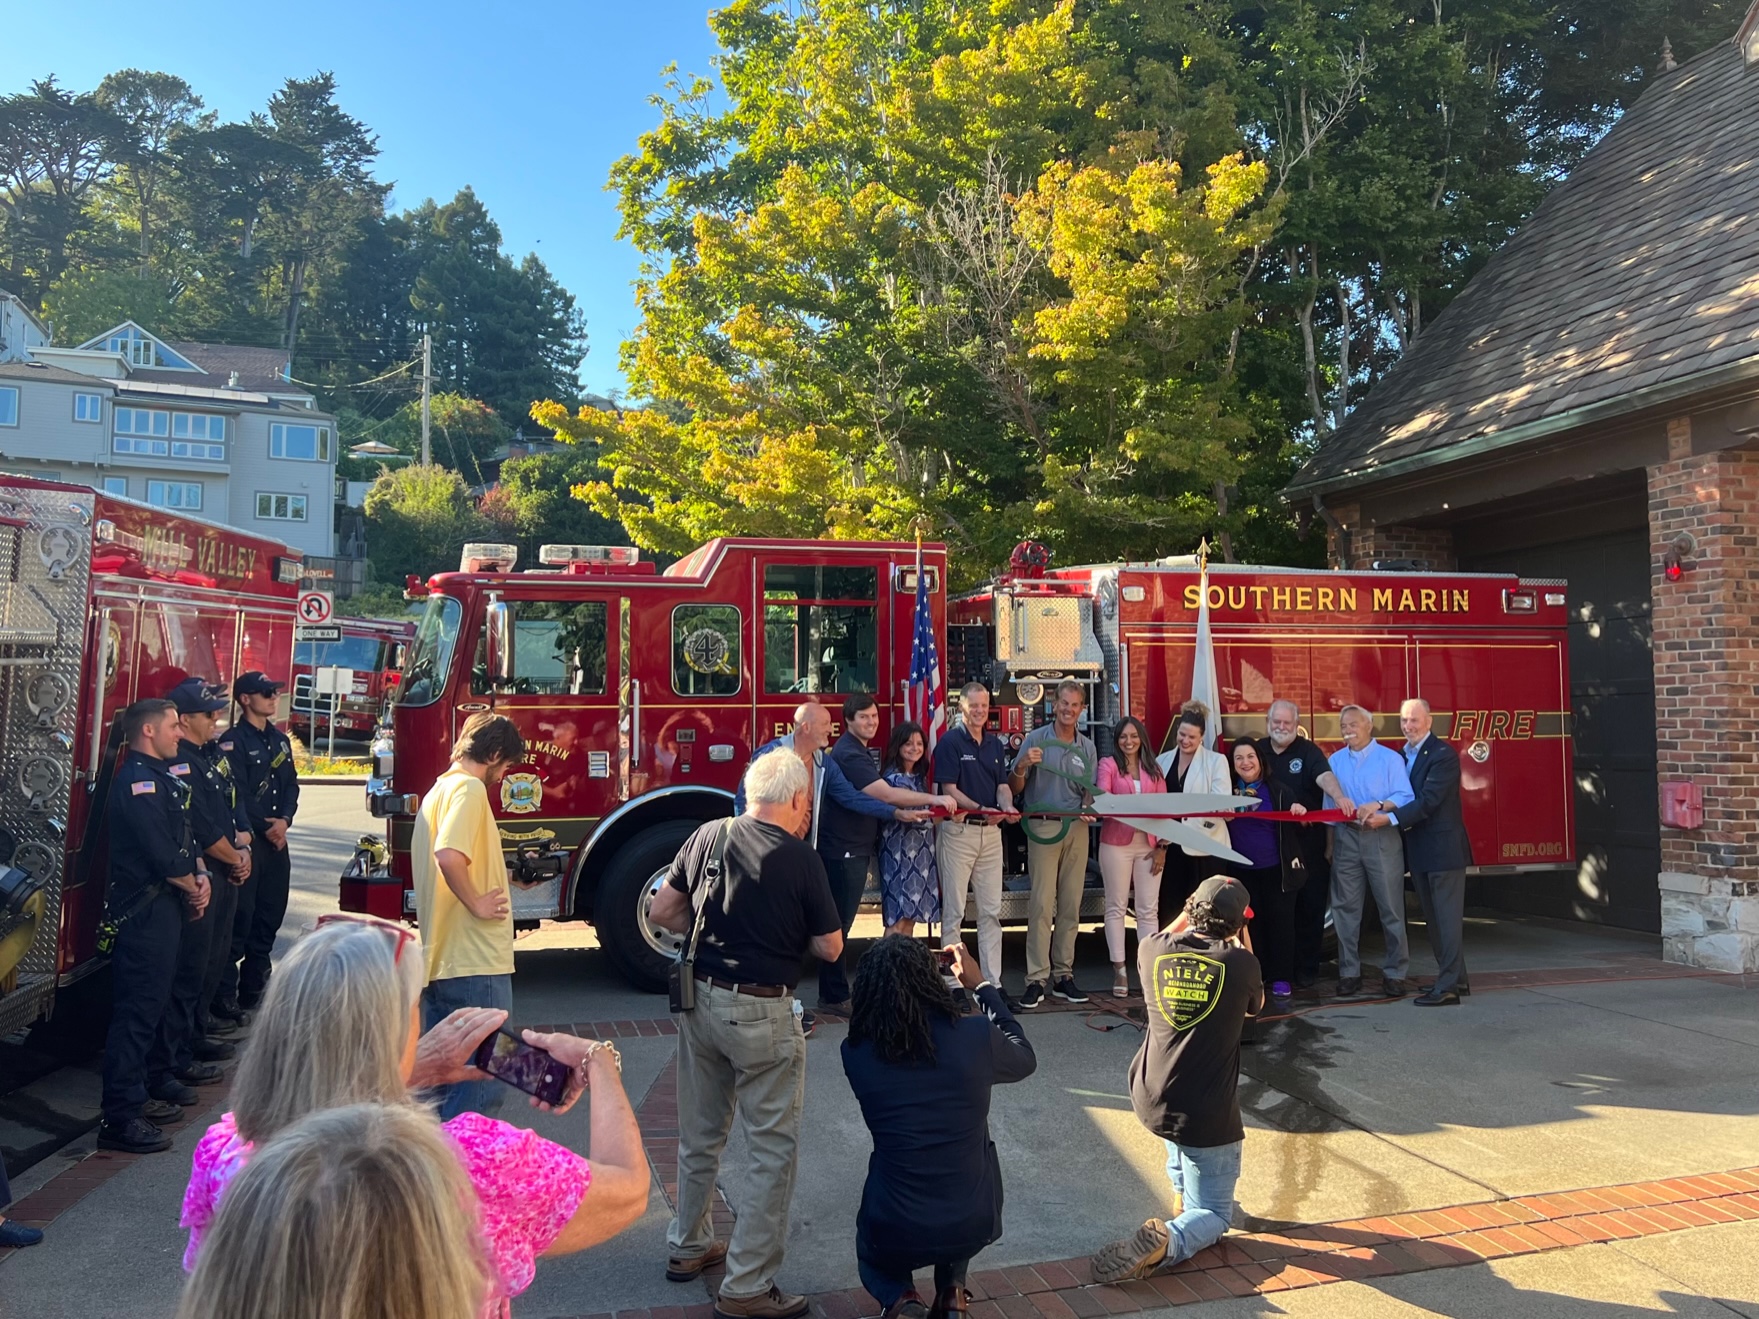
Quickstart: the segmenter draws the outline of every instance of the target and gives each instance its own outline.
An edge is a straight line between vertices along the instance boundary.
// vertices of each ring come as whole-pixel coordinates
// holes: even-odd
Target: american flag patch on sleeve
[[[131,786],[133,795],[151,794],[156,792],[156,785],[152,780],[135,781]]]

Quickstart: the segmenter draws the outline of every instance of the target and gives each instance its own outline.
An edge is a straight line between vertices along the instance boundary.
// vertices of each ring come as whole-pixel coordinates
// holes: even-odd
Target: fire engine
[[[905,709],[918,548],[908,543],[720,539],[707,543],[661,573],[629,547],[544,546],[537,571],[517,571],[514,546],[467,545],[462,569],[411,587],[427,599],[386,730],[375,743],[368,807],[388,822],[388,843],[366,840],[340,881],[343,908],[412,919],[409,850],[420,796],[446,768],[455,733],[470,714],[491,709],[513,718],[528,743],[528,759],[502,780],[495,806],[512,876],[515,920],[590,919],[607,954],[634,985],[660,989],[677,938],[647,919],[653,895],[681,842],[703,821],[725,815],[752,749],[788,729],[794,706],[810,696],[835,709],[846,694],[873,691],[881,701],[882,741]],[[944,546],[926,545],[921,555],[951,697],[970,678],[996,691],[991,725],[1011,740],[1048,718],[1056,683],[1070,677],[1089,688],[1089,731],[1109,750],[1108,726],[1127,708],[1164,737],[1189,685],[1200,580],[1208,582],[1225,733],[1260,732],[1273,695],[1299,701],[1312,736],[1336,743],[1338,708],[1352,701],[1370,706],[1383,735],[1395,735],[1399,701],[1420,692],[1436,707],[1438,732],[1458,742],[1467,764],[1467,816],[1481,863],[1560,866],[1572,856],[1563,586],[1508,577],[1416,572],[1338,573],[1212,565],[1206,579],[1190,560],[1043,571],[1029,564],[948,605]],[[1023,839],[1015,834],[1002,916],[1016,922],[1027,914]],[[1091,876],[1082,918],[1098,919],[1104,900]]]
[[[310,746],[329,734],[332,721],[332,698],[315,694],[313,671],[319,667],[337,667],[353,671],[351,691],[341,697],[334,710],[335,736],[364,742],[373,736],[399,678],[403,652],[416,631],[413,619],[339,618],[334,621],[342,636],[338,642],[296,641],[292,669],[292,701],[288,728]]]
[[[27,1025],[51,1012],[56,992],[100,967],[95,942],[104,907],[108,853],[106,818],[109,782],[121,750],[114,740],[117,713],[137,699],[165,694],[188,675],[225,682],[241,671],[285,672],[291,650],[302,558],[284,544],[82,487],[6,476],[0,485],[0,736],[0,1035]]]

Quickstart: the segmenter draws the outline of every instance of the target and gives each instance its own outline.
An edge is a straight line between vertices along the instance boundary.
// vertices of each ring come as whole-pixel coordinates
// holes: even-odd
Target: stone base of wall
[[[1664,960],[1720,972],[1759,973],[1759,880],[1724,879],[1679,872],[1664,872],[1659,875]]]

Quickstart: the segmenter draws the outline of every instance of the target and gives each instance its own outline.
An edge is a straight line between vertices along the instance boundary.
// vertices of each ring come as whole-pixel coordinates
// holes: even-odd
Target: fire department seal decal
[[[1225,965],[1220,961],[1196,953],[1181,952],[1157,957],[1153,969],[1153,1000],[1166,1020],[1178,1031],[1184,1031],[1199,1023],[1213,1010],[1221,995],[1225,979]]]
[[[1490,747],[1488,742],[1483,740],[1476,740],[1468,747],[1467,754],[1475,763],[1482,764],[1488,760],[1490,753]]]
[[[1296,758],[1290,762],[1288,767],[1290,773],[1299,774],[1302,770],[1304,761],[1300,758]]]
[[[726,636],[710,628],[701,628],[687,635],[683,644],[683,655],[688,666],[698,672],[707,674],[723,672],[729,653],[729,645]]]
[[[513,814],[527,814],[536,812],[541,807],[543,795],[542,781],[538,774],[527,772],[506,774],[501,783],[501,804],[504,811]]]

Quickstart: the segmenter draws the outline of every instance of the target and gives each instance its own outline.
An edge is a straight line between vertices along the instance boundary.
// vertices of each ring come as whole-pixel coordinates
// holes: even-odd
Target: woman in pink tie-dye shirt
[[[420,956],[405,951],[415,937],[400,925],[354,919],[329,924],[301,941],[276,971],[235,1078],[232,1108],[197,1143],[180,1223],[191,1233],[183,1265],[192,1270],[223,1191],[257,1145],[311,1112],[363,1102],[411,1103],[413,1090],[481,1076],[466,1064],[478,1044],[506,1018],[498,1009],[463,1009],[422,1037],[419,1030]],[[645,1212],[650,1178],[614,1049],[572,1036],[525,1031],[524,1038],[575,1069],[566,1096],[555,1112],[566,1111],[589,1085],[597,1094],[591,1113],[592,1162],[521,1127],[473,1113],[463,1113],[443,1126],[477,1194],[479,1228],[493,1276],[485,1315],[506,1315],[511,1298],[531,1285],[538,1257],[571,1253],[613,1237]]]

